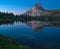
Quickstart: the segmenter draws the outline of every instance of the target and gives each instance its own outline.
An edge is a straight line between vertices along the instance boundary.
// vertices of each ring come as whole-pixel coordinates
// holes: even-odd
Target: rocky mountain
[[[47,16],[45,15],[50,16],[60,16],[60,10],[45,10],[40,3],[38,4],[36,4],[33,8],[29,10],[25,13],[24,14],[24,15],[31,16]]]

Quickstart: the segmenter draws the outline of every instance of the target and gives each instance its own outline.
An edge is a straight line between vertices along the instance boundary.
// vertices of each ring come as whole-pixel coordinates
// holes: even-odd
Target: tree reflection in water
[[[4,24],[8,25],[9,24],[13,25],[15,21],[16,22],[21,22],[26,24],[36,31],[36,32],[40,32],[43,27],[50,26],[56,27],[60,27],[60,22],[59,24],[60,21],[38,21],[34,20],[30,21],[23,21],[11,20],[7,20],[1,21],[0,19],[0,25]]]

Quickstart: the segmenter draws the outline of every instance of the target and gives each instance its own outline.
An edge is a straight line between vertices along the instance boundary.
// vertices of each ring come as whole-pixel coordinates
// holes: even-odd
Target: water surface
[[[39,48],[44,49],[60,49],[60,27],[54,27],[58,25],[53,25],[53,24],[49,22],[50,23],[38,21],[33,21],[23,22],[19,22],[21,21],[17,22],[16,21],[12,23],[7,23],[9,24],[5,23],[7,24],[1,24],[0,27],[0,34],[2,34],[11,38],[17,42],[18,44],[27,45],[33,47],[35,49],[41,49]],[[42,28],[41,26],[42,23]]]

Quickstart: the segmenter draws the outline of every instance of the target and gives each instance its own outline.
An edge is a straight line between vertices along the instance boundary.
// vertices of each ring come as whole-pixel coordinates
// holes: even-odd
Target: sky
[[[44,9],[49,10],[60,9],[60,0],[0,0],[0,11],[3,12],[13,12],[15,14],[22,14],[29,10],[29,9],[33,8],[35,4],[40,3],[41,3]]]

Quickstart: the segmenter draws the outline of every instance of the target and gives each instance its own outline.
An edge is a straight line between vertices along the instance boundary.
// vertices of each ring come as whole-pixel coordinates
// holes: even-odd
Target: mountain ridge
[[[54,10],[45,10],[39,2],[38,4],[37,4],[32,8],[25,13],[24,14],[24,15],[31,16],[60,16],[60,9]]]

